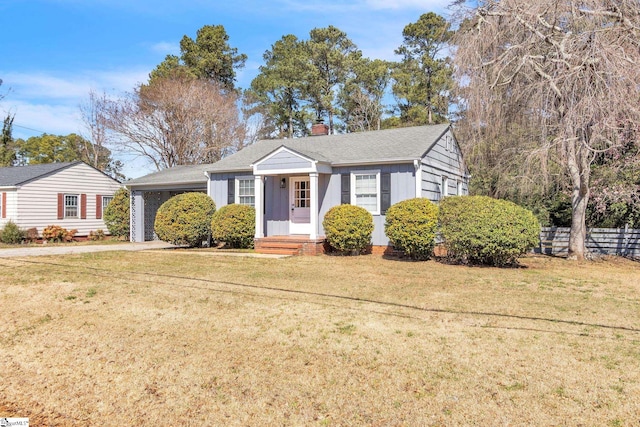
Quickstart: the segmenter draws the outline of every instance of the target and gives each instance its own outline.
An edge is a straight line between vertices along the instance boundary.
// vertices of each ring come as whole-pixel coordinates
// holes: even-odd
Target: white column
[[[256,175],[254,177],[255,205],[256,216],[255,233],[255,238],[264,238],[263,222],[264,224],[264,209],[263,202],[264,196],[263,181],[262,176]]]
[[[311,229],[310,234],[310,239],[316,239],[318,232],[318,226],[319,214],[318,209],[319,203],[318,196],[319,198],[318,183],[318,173],[309,173],[310,181],[310,225]]]
[[[421,160],[414,160],[415,178],[415,197],[418,198],[422,197],[422,179]]]

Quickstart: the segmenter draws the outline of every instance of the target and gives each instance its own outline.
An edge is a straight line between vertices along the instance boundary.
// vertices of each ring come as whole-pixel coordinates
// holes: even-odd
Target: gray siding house
[[[47,225],[59,225],[69,230],[78,229],[77,236],[87,236],[89,232],[101,229],[106,231],[106,226],[103,220],[103,211],[122,184],[89,165],[80,161],[74,162],[54,163],[26,166],[0,168],[0,228],[11,220],[23,229],[36,227],[40,234]]]
[[[171,196],[186,191],[202,191],[211,196],[218,207],[233,203],[248,204],[256,207],[256,249],[260,249],[262,240],[283,236],[294,236],[318,246],[324,239],[322,221],[327,211],[333,206],[348,203],[364,207],[374,216],[373,245],[386,247],[389,243],[384,233],[385,212],[392,205],[407,198],[424,197],[436,202],[448,195],[468,195],[469,174],[462,157],[459,146],[448,124],[336,135],[318,135],[326,129],[325,125],[314,125],[314,136],[296,139],[274,140],[261,140],[213,164],[175,167],[139,178],[125,184],[132,191],[131,206],[132,210],[131,241],[154,240],[153,223],[158,206]]]

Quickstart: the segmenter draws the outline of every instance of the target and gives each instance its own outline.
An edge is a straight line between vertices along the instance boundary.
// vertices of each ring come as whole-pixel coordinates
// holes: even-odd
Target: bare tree
[[[91,164],[96,168],[101,168],[100,161],[104,150],[108,141],[108,132],[105,114],[109,101],[105,93],[97,94],[94,90],[90,90],[88,99],[79,105],[82,120],[88,133],[84,138],[89,140],[92,144],[84,144],[84,157],[91,160]]]
[[[477,143],[484,140],[501,142],[503,148],[511,143],[513,124],[519,122],[517,137],[528,141],[518,146],[524,146],[541,160],[555,158],[569,178],[571,186],[572,217],[569,247],[569,259],[585,258],[586,210],[590,194],[591,165],[597,154],[616,149],[623,144],[629,129],[637,127],[640,122],[639,96],[640,66],[640,3],[636,0],[542,0],[525,2],[521,0],[478,0],[475,8],[467,9],[463,0],[457,2],[461,26],[454,39],[456,47],[455,62],[460,94],[466,104],[465,114]]]
[[[360,87],[356,87],[350,97],[351,106],[350,116],[347,121],[347,128],[349,132],[380,130],[382,113],[382,106],[379,99],[371,95],[364,92]]]
[[[223,89],[219,84],[212,81],[183,78],[158,78],[148,85],[141,85],[125,98],[111,102],[106,110],[107,126],[123,139],[114,143],[119,144],[123,149],[135,152],[151,160],[158,170],[178,165],[214,162],[243,146],[247,136],[247,127],[241,116],[238,106],[238,99],[235,92]]]

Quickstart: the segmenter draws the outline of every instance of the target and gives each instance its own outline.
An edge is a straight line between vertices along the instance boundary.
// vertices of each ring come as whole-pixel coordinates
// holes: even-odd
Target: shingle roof
[[[448,124],[412,127],[375,131],[280,140],[261,140],[228,157],[224,158],[207,169],[211,172],[241,170],[249,170],[251,164],[272,152],[282,145],[311,158],[322,161],[327,161],[333,165],[381,162],[386,162],[395,160],[404,161],[421,158],[429,149],[449,128]]]
[[[248,171],[255,162],[283,146],[313,159],[333,165],[401,161],[409,161],[421,158],[431,147],[449,128],[449,124],[410,127],[376,131],[320,136],[292,139],[261,140],[213,164],[178,166],[138,178],[127,182],[126,186],[138,186],[155,184],[206,183],[205,172]]]
[[[156,172],[125,182],[125,186],[141,186],[160,183],[168,185],[173,184],[197,184],[199,183],[206,184],[207,179],[205,173],[214,164],[202,164],[198,165],[188,165],[176,166]]]
[[[31,181],[77,164],[81,163],[79,160],[74,162],[50,163],[45,164],[11,167],[4,167],[0,168],[0,187],[11,187],[21,185]]]

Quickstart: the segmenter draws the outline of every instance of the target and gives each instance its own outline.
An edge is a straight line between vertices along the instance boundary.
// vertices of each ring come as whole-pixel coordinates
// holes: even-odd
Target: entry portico
[[[256,206],[261,206],[264,199],[265,177],[272,177],[281,189],[288,189],[288,235],[306,235],[312,240],[317,239],[319,231],[319,174],[330,175],[333,171],[328,161],[318,154],[308,152],[304,154],[300,152],[285,146],[280,147],[261,158],[251,165],[255,179],[256,199]],[[256,209],[256,239],[265,238],[264,225],[266,217],[266,210]]]

